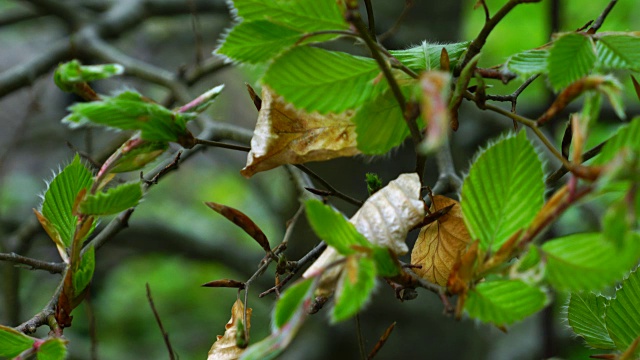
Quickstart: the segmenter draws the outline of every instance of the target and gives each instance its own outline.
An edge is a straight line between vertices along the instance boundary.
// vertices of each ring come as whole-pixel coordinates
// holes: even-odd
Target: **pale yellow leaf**
[[[251,150],[248,155],[247,164],[240,174],[248,178],[259,172],[268,170],[283,164],[299,164],[314,161],[324,161],[338,157],[351,156],[361,153],[357,149],[355,126],[350,120],[353,115],[352,110],[339,114],[330,114],[322,115],[316,112],[309,113],[296,109],[290,104],[286,103],[281,97],[266,86],[263,86],[261,107],[251,143]]]
[[[451,77],[448,72],[440,71],[430,71],[422,73],[420,77],[420,84],[422,92],[422,101],[421,112],[426,124],[425,133],[426,136],[420,145],[420,150],[426,153],[437,150],[448,138],[450,126],[450,114],[448,106],[448,102],[450,95],[450,89]]]
[[[459,203],[452,199],[439,195],[435,195],[431,209],[435,211],[449,206],[454,205],[446,214],[422,228],[411,254],[411,264],[423,267],[414,269],[415,273],[427,280],[445,287],[454,264],[460,257],[460,253],[470,244],[470,237],[465,225]]]
[[[417,173],[401,174],[397,179],[392,181],[386,186],[372,195],[367,200],[354,216],[349,220],[361,234],[365,236],[371,243],[388,248],[397,255],[402,255],[408,252],[408,248],[406,244],[406,234],[423,219],[425,214],[425,206],[420,196],[421,185]],[[307,278],[316,274],[331,264],[344,257],[332,247],[328,247],[323,253],[309,268],[303,275]],[[343,266],[334,266],[323,275],[318,291],[323,294],[332,293]]]
[[[244,305],[238,298],[232,307],[231,312],[232,313],[231,318],[225,326],[225,331],[224,335],[218,335],[216,340],[209,351],[207,360],[234,360],[239,359],[245,349],[237,346],[238,325],[242,323],[244,315]],[[250,320],[252,309],[248,307],[247,312],[247,322],[246,326],[247,332],[247,338],[250,327]]]

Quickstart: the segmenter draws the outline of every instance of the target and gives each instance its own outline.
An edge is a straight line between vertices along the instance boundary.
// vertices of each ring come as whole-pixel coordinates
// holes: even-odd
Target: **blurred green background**
[[[88,303],[75,310],[73,326],[64,332],[70,341],[70,359],[91,359],[91,321],[95,322],[98,359],[166,359],[166,350],[146,298],[145,283],[149,283],[161,318],[181,359],[204,359],[216,335],[222,335],[236,296],[235,290],[200,288],[202,283],[223,278],[247,280],[262,257],[262,250],[240,230],[202,204],[210,200],[243,210],[263,229],[273,245],[281,242],[286,222],[297,211],[297,196],[286,172],[279,168],[247,180],[239,175],[246,155],[222,149],[208,149],[192,158],[153,188],[133,215],[129,227],[97,253],[97,269]],[[592,353],[572,336],[562,318],[565,295],[557,294],[550,308],[502,333],[498,329],[468,320],[456,321],[441,314],[444,308],[435,294],[419,290],[419,298],[401,304],[381,281],[374,297],[360,318],[368,350],[394,320],[398,325],[377,358],[480,359],[538,359],[552,356],[580,360]],[[24,88],[0,99],[0,251],[10,243],[10,237],[24,222],[35,220],[31,209],[39,206],[46,182],[59,167],[73,158],[67,143],[96,155],[119,136],[111,132],[71,130],[60,124],[67,106],[77,100],[56,89],[49,75]],[[112,43],[128,54],[171,71],[210,57],[221,34],[231,23],[227,12],[199,13],[149,19]],[[543,0],[538,4],[519,5],[492,33],[483,52],[481,67],[501,64],[512,54],[548,43],[553,30],[572,31],[598,16],[609,0]],[[485,21],[482,9],[473,10],[475,0],[441,1],[416,0],[395,34],[384,43],[390,49],[406,48],[424,40],[441,43],[474,39]],[[45,306],[59,279],[57,275],[14,268],[1,262],[0,324],[17,325]],[[354,321],[330,326],[324,312],[311,316],[282,359],[358,359],[358,348]],[[364,172],[378,172],[386,183],[402,172],[411,171],[413,160],[407,145],[384,157],[341,159],[309,165],[338,189],[360,199],[366,196]],[[227,88],[207,114],[218,120],[253,129],[257,114],[244,88],[244,82],[254,83],[259,69],[226,67],[195,84],[191,92],[196,94],[224,82]],[[0,28],[0,72],[14,67],[66,35],[66,29],[52,16],[41,16]],[[513,127],[510,121],[477,111],[467,104],[462,107],[460,130],[452,136],[453,157],[459,173],[464,173],[475,150],[491,138]],[[272,267],[250,291],[250,307],[254,308],[251,333],[254,341],[267,335],[274,296],[258,299],[257,294],[273,285]],[[598,228],[598,207],[592,204],[571,210],[549,232],[559,234]],[[640,2],[628,0],[618,2],[601,31],[640,30]],[[518,110],[535,118],[552,99],[543,80],[538,80],[521,97]],[[126,76],[98,83],[98,91],[106,93],[126,87],[135,88],[150,97],[161,101],[167,90]],[[373,0],[379,33],[389,29],[403,10],[404,1]],[[317,241],[304,220],[298,223],[287,254],[291,260],[304,255]],[[59,261],[53,244],[39,230],[26,246],[26,255],[50,261]],[[597,143],[620,123],[607,109],[590,143]],[[0,17],[18,9],[30,9],[28,1],[0,0]],[[628,76],[620,77],[626,89],[626,105],[637,114],[638,104]],[[518,79],[507,85],[492,81],[492,93],[509,94],[522,82]],[[433,185],[438,176],[434,160],[428,160],[427,183]],[[337,199],[334,204],[349,216],[358,209]],[[506,0],[486,0],[493,14]],[[562,133],[563,125],[546,129],[558,140]],[[111,1],[89,1],[88,5],[105,8]],[[346,41],[331,46],[350,49],[353,43]],[[549,172],[558,164],[546,159]],[[82,1],[62,1],[80,6]]]

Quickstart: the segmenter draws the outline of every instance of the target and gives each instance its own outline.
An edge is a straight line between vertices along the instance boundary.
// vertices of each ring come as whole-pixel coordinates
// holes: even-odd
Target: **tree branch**
[[[65,263],[61,262],[48,262],[35,259],[23,256],[17,254],[12,252],[13,253],[0,253],[0,261],[5,261],[28,266],[32,270],[44,270],[49,272],[53,274],[59,274],[65,271],[66,267],[67,267]]]
[[[591,26],[587,32],[589,34],[595,34],[597,30],[601,29],[600,28],[603,24],[606,18],[613,8],[617,3],[617,0],[611,0],[607,6],[600,15]]]

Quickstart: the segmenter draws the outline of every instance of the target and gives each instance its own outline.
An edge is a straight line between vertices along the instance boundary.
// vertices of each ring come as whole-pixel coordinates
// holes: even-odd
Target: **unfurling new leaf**
[[[133,182],[120,185],[110,189],[105,192],[99,192],[94,195],[88,195],[80,204],[79,209],[80,213],[87,215],[97,215],[101,216],[115,214],[136,206],[142,198],[142,190],[140,182]]]

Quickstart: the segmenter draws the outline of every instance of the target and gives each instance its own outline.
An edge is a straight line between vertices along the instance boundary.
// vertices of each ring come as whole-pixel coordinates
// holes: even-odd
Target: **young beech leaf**
[[[339,114],[356,108],[383,93],[388,87],[386,80],[380,77],[380,69],[373,59],[356,56],[341,52],[330,51],[306,46],[293,48],[276,58],[264,75],[263,82],[297,108],[310,112],[317,111],[322,114],[333,113]]]
[[[84,254],[80,264],[76,271],[74,271],[73,276],[73,285],[75,292],[75,296],[80,296],[87,287],[93,278],[93,274],[95,269],[95,250],[93,246],[89,246],[88,250]]]
[[[411,254],[411,264],[423,266],[413,271],[426,280],[445,286],[453,267],[463,251],[467,248],[471,240],[463,219],[459,203],[452,199],[437,194],[432,201],[431,212],[453,205],[449,212],[422,228]]]
[[[298,164],[313,161],[323,161],[338,157],[355,155],[359,153],[356,147],[355,125],[350,121],[352,113],[348,112],[337,114],[322,115],[317,113],[308,113],[294,108],[266,85],[262,89],[262,103],[253,137],[251,141],[251,150],[248,155],[247,164],[240,174],[248,178],[258,172],[268,170],[283,164]]]
[[[547,297],[545,293],[539,287],[527,284],[520,280],[493,280],[479,283],[475,288],[469,291],[465,305],[465,309],[472,318],[499,326],[508,325],[524,319],[540,310],[546,305]]]
[[[140,130],[142,140],[165,142],[175,142],[188,144],[192,136],[185,124],[195,116],[190,113],[184,113],[173,112],[134,91],[125,91],[113,97],[104,97],[104,100],[85,103],[78,103],[70,107],[71,114],[64,118],[63,121],[73,127],[91,122],[96,124],[123,130]]]
[[[77,218],[73,212],[74,204],[80,192],[84,189],[90,188],[93,182],[91,172],[82,164],[78,155],[76,155],[73,161],[58,174],[49,185],[44,197],[44,201],[42,207],[42,214],[56,230],[62,243],[68,248],[71,244],[77,223]]]
[[[349,25],[343,18],[344,6],[341,1],[329,0],[316,0],[312,1],[304,0],[273,0],[267,1],[245,0],[233,0],[233,11],[236,16],[244,21],[249,21],[268,20],[282,24],[294,29],[305,32],[311,32],[325,30],[333,30],[348,29]]]
[[[259,20],[257,21],[245,21],[233,27],[230,32],[226,35],[221,46],[216,51],[216,53],[227,57],[232,60],[252,64],[268,61],[285,49],[290,47],[297,43],[303,33],[286,26],[281,25],[265,20]]]
[[[256,223],[251,220],[247,215],[236,209],[212,202],[204,202],[208,207],[220,214],[239,227],[252,237],[267,253],[271,252],[270,244],[266,236]]]
[[[622,286],[617,290],[614,298],[610,300],[608,305],[605,310],[605,321],[606,327],[610,336],[619,351],[625,351],[640,335],[640,295],[640,273],[637,268],[622,282]],[[640,355],[640,351],[636,351],[636,356]]]
[[[334,248],[342,255],[349,255],[355,253],[354,245],[365,247],[371,247],[371,245],[365,237],[356,230],[355,226],[344,218],[341,213],[335,211],[329,206],[324,204],[318,200],[313,199],[306,202],[306,212],[309,223],[316,234],[330,246]]]
[[[626,69],[636,71],[640,71],[640,36],[636,36],[621,34],[599,36],[596,44],[597,58],[599,67],[605,69]]]
[[[549,241],[542,245],[541,249],[546,262],[546,279],[556,288],[576,291],[585,290],[598,290],[617,281],[640,260],[640,235],[634,233],[620,234],[624,238],[620,241],[622,246],[607,240],[602,233],[578,233]]]
[[[337,285],[336,300],[331,316],[331,321],[335,323],[348,319],[357,313],[364,305],[369,298],[375,285],[376,271],[375,261],[365,256],[352,255],[347,257],[341,277]]]
[[[66,91],[66,90],[70,84],[88,82],[108,78],[113,76],[120,75],[124,72],[124,67],[118,64],[85,65],[84,66],[77,60],[73,60],[59,65],[54,74],[54,81],[59,88]]]
[[[105,192],[99,192],[94,195],[88,195],[80,204],[79,210],[82,214],[89,215],[99,215],[101,216],[115,214],[128,209],[137,205],[141,199],[143,194],[140,182],[126,183],[110,189]]]
[[[590,292],[572,293],[569,302],[567,309],[567,319],[569,324],[577,335],[582,337],[589,346],[600,349],[615,349],[615,346],[608,333],[605,322],[605,309],[609,302],[606,297]]]
[[[557,91],[565,87],[590,73],[595,64],[596,60],[595,46],[591,38],[583,34],[574,32],[566,34],[555,40],[549,52],[547,62],[548,78],[554,90]]]
[[[449,134],[450,114],[448,106],[448,100],[450,95],[451,77],[448,72],[438,71],[423,72],[420,77],[420,87],[422,91],[422,106],[421,110],[422,116],[426,124],[426,136],[420,146],[421,152],[428,153],[437,150],[447,139]]]
[[[480,241],[480,249],[485,250],[496,251],[517,231],[527,227],[533,220],[544,201],[544,185],[542,164],[535,150],[526,137],[525,131],[521,131],[518,135],[505,137],[492,144],[485,150],[481,151],[474,161],[468,174],[464,181],[461,194],[461,206],[464,219],[472,239]]]
[[[308,280],[298,281],[286,290],[276,304],[273,315],[272,324],[272,332],[270,336],[246,349],[241,358],[243,360],[263,360],[274,359],[285,350],[303,323],[307,316],[309,307],[311,305],[314,288],[314,279],[306,279]]]
[[[536,49],[532,50],[528,50],[514,55],[509,58],[506,63],[506,66],[508,70],[524,78],[526,78],[536,74],[546,73],[547,69],[547,60],[549,53],[549,51],[545,49]]]
[[[0,325],[0,357],[8,358],[11,359],[19,355],[26,350],[31,348],[36,340],[10,327]]]
[[[417,173],[401,174],[396,180],[391,181],[388,185],[371,196],[367,200],[354,216],[349,220],[358,232],[364,236],[372,244],[390,249],[396,255],[404,255],[408,250],[405,240],[407,233],[424,218],[424,203],[420,198],[420,182]],[[308,278],[316,275],[322,271],[329,265],[342,258],[339,252],[333,247],[328,247],[314,263],[308,268],[303,277]],[[333,266],[329,271],[325,271],[321,281],[320,290],[328,294],[332,293],[343,266]]]
[[[633,152],[640,153],[640,128],[640,117],[635,117],[630,123],[619,128],[615,135],[609,139],[596,159],[594,159],[594,163],[600,165],[607,164],[616,157],[618,153],[624,149]]]
[[[237,336],[239,326],[243,326],[244,316],[244,305],[238,298],[233,305],[231,311],[231,318],[225,326],[225,330],[224,335],[217,335],[216,339],[209,351],[207,360],[236,360],[241,356],[245,349],[237,346]],[[247,310],[246,325],[247,333],[250,330],[252,309],[248,308]]]
[[[431,44],[424,41],[419,45],[405,50],[391,50],[390,53],[403,64],[415,72],[419,72],[443,69],[440,61],[443,47],[446,50],[449,60],[449,68],[452,69],[456,67],[461,56],[467,49],[470,41],[448,44]]]
[[[62,360],[66,358],[67,352],[67,346],[68,340],[60,338],[48,338],[39,346],[36,359],[39,360]]]
[[[141,169],[142,168],[153,161],[170,147],[167,142],[150,142],[137,138],[133,138],[124,143],[107,161],[108,162],[112,159],[114,159],[110,165],[110,173],[116,173],[127,172]]]

